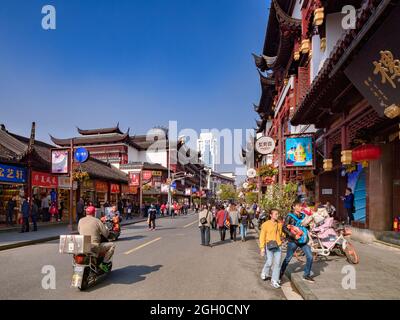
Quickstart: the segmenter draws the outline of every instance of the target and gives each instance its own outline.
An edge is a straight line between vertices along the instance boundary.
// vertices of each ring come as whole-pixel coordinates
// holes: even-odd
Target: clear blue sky
[[[262,50],[270,0],[117,0],[45,0],[2,0],[0,6],[0,122],[12,131],[29,136],[30,122],[37,121],[37,138],[48,141],[48,133],[58,137],[69,137],[76,134],[75,126],[88,128],[112,126],[119,121],[122,129],[131,128],[131,133],[145,133],[151,126],[168,124],[168,120],[177,120],[179,128],[193,128],[197,130],[212,128],[250,128],[255,126],[254,120],[257,116],[252,107],[253,102],[259,102],[260,88],[258,76],[251,54]],[[41,29],[42,5],[53,4],[57,11],[57,29],[48,31]]]

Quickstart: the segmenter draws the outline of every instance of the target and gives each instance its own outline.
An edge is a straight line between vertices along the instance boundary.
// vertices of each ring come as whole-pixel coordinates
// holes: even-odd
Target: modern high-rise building
[[[202,133],[201,132],[200,137],[197,141],[197,151],[202,153],[201,154],[201,159],[204,164],[208,167],[214,171],[216,170],[217,144],[217,140],[214,134],[210,132],[207,133]]]

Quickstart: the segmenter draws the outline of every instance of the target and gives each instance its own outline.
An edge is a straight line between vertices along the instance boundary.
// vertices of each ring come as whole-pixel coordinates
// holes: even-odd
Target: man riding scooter
[[[99,266],[105,273],[109,272],[111,259],[114,253],[115,248],[115,244],[108,242],[102,242],[102,235],[106,240],[109,235],[109,231],[101,221],[95,217],[95,207],[89,206],[86,210],[86,217],[80,219],[78,226],[78,231],[80,235],[86,235],[91,237],[92,250],[98,254],[105,253],[104,260]]]

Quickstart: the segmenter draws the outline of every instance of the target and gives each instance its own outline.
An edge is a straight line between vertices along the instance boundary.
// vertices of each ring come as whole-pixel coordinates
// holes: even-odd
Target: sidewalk
[[[303,265],[298,262],[294,258],[288,268],[287,274],[291,273],[291,281],[300,292],[305,299],[337,300],[380,299],[400,299],[400,279],[398,275],[400,274],[400,250],[385,245],[377,244],[365,244],[355,241],[351,241],[360,257],[360,263],[356,265],[349,264],[345,258],[341,257],[331,256],[325,262],[324,260],[318,261],[313,264],[313,270],[315,278],[315,284],[310,284],[301,280]],[[355,271],[355,289],[346,289],[342,287],[342,281],[346,282],[344,278],[347,277],[348,271],[342,269],[347,266],[353,266]]]
[[[48,225],[50,224],[40,226],[38,224],[38,231],[36,232],[31,231],[27,233],[19,233],[20,226],[11,230],[0,230],[0,251],[18,247],[25,246],[48,241],[57,240],[61,234],[67,234],[76,233],[76,231],[72,231],[68,228],[68,224],[62,223],[52,225]],[[145,218],[139,217],[135,217],[131,220],[123,220],[121,223],[122,226],[142,222],[148,220]]]
[[[362,243],[354,240],[350,240],[354,246],[360,258],[359,264],[355,265],[349,264],[345,257],[339,257],[334,255],[330,256],[326,259],[321,259],[313,263],[312,270],[314,274],[315,283],[309,283],[302,280],[304,265],[293,257],[286,271],[286,275],[305,300],[355,300],[400,299],[400,249],[377,243]],[[346,285],[349,274],[349,270],[354,266],[355,274],[355,289],[347,289],[342,286],[342,281]],[[282,262],[285,256],[284,252],[282,256]]]

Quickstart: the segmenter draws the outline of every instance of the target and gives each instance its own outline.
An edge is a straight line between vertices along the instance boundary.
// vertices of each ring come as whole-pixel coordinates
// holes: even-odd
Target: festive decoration
[[[295,51],[294,54],[294,60],[297,61],[300,59],[300,51]]]
[[[350,165],[352,162],[352,150],[342,150],[341,155],[341,163],[344,165]]]
[[[272,177],[278,174],[278,169],[274,167],[271,165],[266,165],[259,167],[257,170],[257,175],[263,177]]]
[[[77,169],[72,173],[72,177],[74,181],[78,181],[82,182],[90,179],[89,173],[81,170],[82,169]]]
[[[321,39],[320,42],[320,48],[321,52],[325,52],[326,48],[326,39],[325,37]]]
[[[363,144],[353,149],[352,154],[352,160],[356,162],[361,162],[363,167],[367,167],[368,165],[368,161],[375,160],[380,158],[382,152],[380,147],[372,144]]]
[[[387,107],[384,111],[385,116],[391,119],[393,119],[400,115],[400,107],[394,104],[390,105],[392,106]]]
[[[332,171],[333,167],[333,159],[324,159],[323,162],[323,169],[326,171]]]
[[[303,54],[307,54],[310,50],[310,40],[308,39],[304,39],[303,41],[302,39],[301,47],[301,51]]]
[[[315,26],[319,26],[323,24],[324,18],[324,8],[323,7],[315,9],[314,14],[314,18],[313,23]]]

